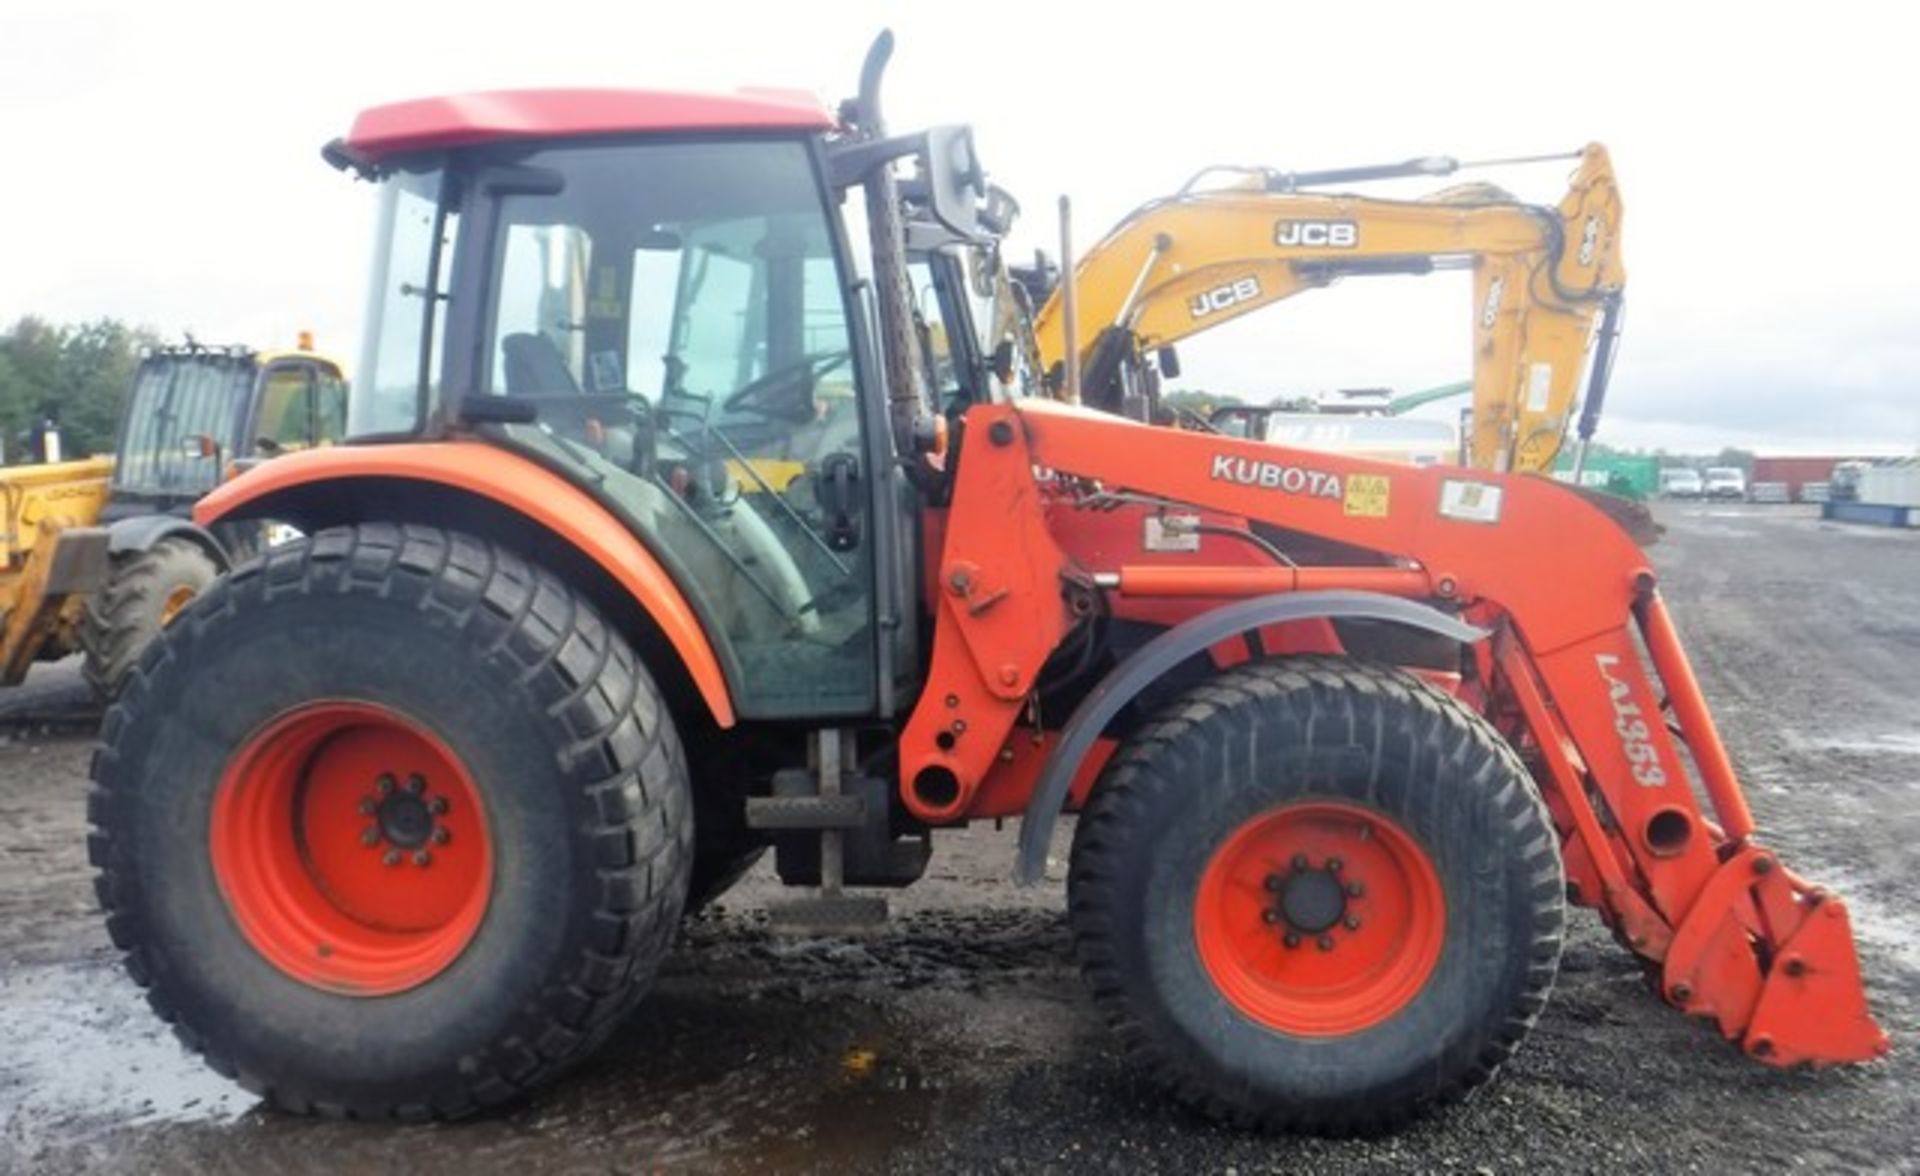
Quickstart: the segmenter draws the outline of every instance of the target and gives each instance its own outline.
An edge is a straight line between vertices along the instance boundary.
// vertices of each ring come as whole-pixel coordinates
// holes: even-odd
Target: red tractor
[[[1845,907],[1755,843],[1752,822],[1643,552],[1587,497],[1544,478],[1393,465],[1143,424],[1025,395],[1016,313],[996,252],[1012,203],[986,183],[963,129],[888,136],[877,109],[884,41],[839,113],[792,95],[562,91],[438,98],[368,110],[326,156],[380,191],[379,250],[347,444],[266,463],[203,500],[199,522],[284,519],[309,537],[269,549],[196,600],[142,659],[105,724],[90,807],[100,899],[132,975],[207,1062],[292,1111],[411,1120],[459,1116],[518,1097],[587,1055],[641,998],[683,915],[723,890],[770,844],[783,880],[812,891],[780,915],[811,927],[871,923],[885,903],[846,889],[903,886],[921,875],[937,829],[1022,816],[1020,875],[1039,878],[1058,813],[1079,812],[1066,887],[1077,949],[1094,993],[1137,1061],[1185,1100],[1232,1122],[1340,1132],[1383,1129],[1485,1082],[1519,1044],[1549,998],[1567,899],[1596,908],[1671,1001],[1771,1065],[1868,1060],[1888,1047],[1867,1011]]]

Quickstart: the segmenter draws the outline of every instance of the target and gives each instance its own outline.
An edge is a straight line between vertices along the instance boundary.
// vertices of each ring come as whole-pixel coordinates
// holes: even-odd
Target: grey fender
[[[109,524],[109,553],[114,556],[145,551],[164,539],[181,538],[196,544],[204,549],[222,572],[230,570],[232,561],[222,545],[211,532],[187,519],[165,514],[135,515]]]
[[[1272,594],[1214,609],[1168,630],[1138,649],[1104,678],[1080,703],[1061,730],[1061,737],[1038,778],[1022,821],[1016,882],[1030,886],[1042,878],[1053,830],[1080,762],[1114,717],[1144,688],[1182,662],[1227,639],[1275,623],[1316,618],[1374,619],[1409,626],[1470,644],[1488,637],[1489,633],[1427,605],[1391,596],[1355,590]]]

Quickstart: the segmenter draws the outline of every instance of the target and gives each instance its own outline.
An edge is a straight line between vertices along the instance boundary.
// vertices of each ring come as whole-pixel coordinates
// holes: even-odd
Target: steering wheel
[[[805,379],[804,387],[810,401],[813,384],[821,376],[846,364],[851,358],[851,350],[836,349],[809,353],[764,374],[728,394],[721,403],[726,411],[749,411],[768,416],[804,419],[812,414],[795,412],[796,406],[780,404],[774,393],[791,393],[796,390],[796,382]]]

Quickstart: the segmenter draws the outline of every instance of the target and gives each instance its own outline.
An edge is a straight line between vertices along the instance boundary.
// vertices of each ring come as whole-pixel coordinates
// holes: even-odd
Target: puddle
[[[42,1135],[68,1140],[87,1133],[79,1124],[97,1123],[99,1131],[118,1126],[235,1119],[257,1104],[254,1096],[216,1074],[184,1050],[147,1007],[133,984],[115,969],[31,966],[10,968],[0,976],[0,1002],[6,1010],[5,1045],[0,1050],[0,1118],[8,1142],[32,1144]]]
[[[1797,749],[1835,751],[1864,754],[1920,755],[1920,734],[1883,734],[1881,735],[1809,738],[1793,735],[1792,740]]]

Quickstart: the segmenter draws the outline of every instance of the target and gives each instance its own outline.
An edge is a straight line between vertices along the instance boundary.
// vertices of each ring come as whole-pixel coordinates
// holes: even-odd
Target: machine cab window
[[[731,679],[744,711],[855,713],[872,708],[875,694],[867,440],[856,394],[856,364],[839,251],[811,154],[799,141],[640,142],[624,147],[558,147],[519,153],[508,166],[550,180],[499,195],[484,219],[493,222],[491,244],[465,240],[460,247],[491,259],[474,396],[508,398],[520,418],[498,425],[509,441],[588,486],[622,515],[677,572],[712,629],[725,634]]]
[[[292,359],[272,362],[261,377],[261,389],[250,438],[254,454],[265,457],[336,443],[346,432],[347,386],[340,373],[329,364],[308,360]]]

